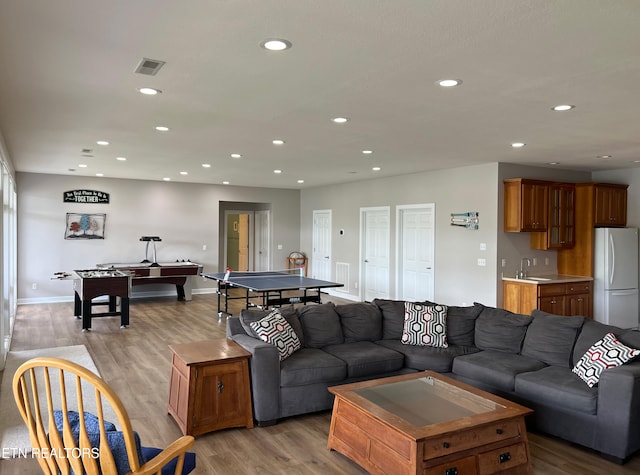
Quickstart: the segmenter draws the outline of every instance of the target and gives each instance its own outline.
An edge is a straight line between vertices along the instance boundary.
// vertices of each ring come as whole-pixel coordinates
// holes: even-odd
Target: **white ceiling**
[[[509,162],[581,170],[636,167],[640,158],[640,0],[130,0],[0,0],[0,129],[17,171],[108,177],[191,182],[287,188],[299,188],[492,162]],[[154,77],[133,73],[143,57],[167,62]],[[261,49],[260,41],[273,37],[288,39],[294,46],[283,53]],[[442,78],[463,79],[462,86],[445,89],[435,83]],[[149,98],[136,90],[144,85],[161,89],[163,93]],[[566,113],[550,110],[558,103],[577,106]],[[351,119],[341,126],[329,120],[339,115]],[[155,132],[155,125],[170,126],[170,132]],[[282,147],[270,144],[275,137],[287,141]],[[511,142],[526,142],[524,149],[512,149]],[[109,146],[96,145],[97,140],[109,140]],[[242,153],[242,159],[231,159],[231,153]]]

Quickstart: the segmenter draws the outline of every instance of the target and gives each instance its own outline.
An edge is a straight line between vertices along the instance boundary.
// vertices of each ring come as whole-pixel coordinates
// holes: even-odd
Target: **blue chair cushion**
[[[124,475],[130,471],[130,467],[123,433],[116,430],[116,426],[112,422],[105,421],[105,429],[107,438],[107,442],[111,450],[117,470],[119,475]],[[99,419],[93,414],[85,412],[85,424],[92,447],[99,447],[100,437],[100,426]],[[139,459],[141,465],[150,460],[161,452],[163,449],[145,447],[141,447],[140,438],[138,434],[134,431],[134,436]],[[68,417],[71,428],[76,444],[78,443],[79,429],[79,413],[75,411],[68,411]],[[191,472],[195,467],[195,453],[187,452],[183,466],[182,474],[185,475]],[[177,462],[177,458],[175,458],[161,470],[163,475],[174,475]],[[54,410],[54,420],[58,431],[62,431],[63,427],[62,411]]]
[[[196,454],[192,452],[186,452],[182,471],[182,475],[186,475],[196,468]],[[158,448],[142,447],[142,458],[147,462],[159,454],[163,450]],[[177,456],[162,468],[162,475],[174,475],[177,462]]]

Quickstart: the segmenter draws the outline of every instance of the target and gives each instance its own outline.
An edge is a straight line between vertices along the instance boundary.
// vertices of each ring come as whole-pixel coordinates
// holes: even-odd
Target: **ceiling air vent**
[[[160,69],[165,63],[164,61],[155,60],[146,58],[143,58],[137,67],[135,71],[136,73],[153,76],[157,74]]]

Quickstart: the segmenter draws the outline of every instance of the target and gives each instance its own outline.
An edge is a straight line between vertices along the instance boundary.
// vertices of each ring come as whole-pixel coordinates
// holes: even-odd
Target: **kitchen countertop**
[[[535,275],[520,279],[513,277],[502,276],[502,280],[534,284],[550,284],[561,283],[580,282],[593,281],[592,277],[579,276],[562,274],[546,274],[542,275]]]

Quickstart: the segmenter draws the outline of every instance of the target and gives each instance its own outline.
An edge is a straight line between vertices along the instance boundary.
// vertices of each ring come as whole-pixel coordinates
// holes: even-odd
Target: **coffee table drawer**
[[[422,475],[477,475],[476,466],[476,456],[470,456],[468,457],[445,463],[425,469]]]
[[[488,475],[519,466],[527,466],[528,460],[527,447],[522,443],[513,445],[483,453],[478,455],[478,463],[479,475]]]
[[[454,453],[478,446],[478,441],[482,441],[482,445],[488,444],[494,442],[520,436],[520,431],[518,422],[514,420],[491,424],[486,426],[471,428],[467,430],[440,437],[425,441],[423,459],[427,460]]]

